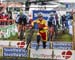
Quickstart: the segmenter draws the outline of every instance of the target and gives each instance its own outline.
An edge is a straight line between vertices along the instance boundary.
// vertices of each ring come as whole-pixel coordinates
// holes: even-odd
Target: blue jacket
[[[22,19],[26,18],[27,21],[27,16],[25,14],[19,15],[21,14],[18,14],[16,20],[16,22],[19,22],[19,19],[22,18]]]
[[[54,18],[52,15],[51,18],[50,16],[48,22],[53,22]]]

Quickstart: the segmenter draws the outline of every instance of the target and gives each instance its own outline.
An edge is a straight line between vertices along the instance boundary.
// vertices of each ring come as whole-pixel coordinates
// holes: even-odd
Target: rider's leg
[[[23,25],[18,24],[17,26],[18,30],[18,39],[20,35],[21,27]]]
[[[46,46],[46,41],[43,41],[43,47],[45,50]]]
[[[38,47],[41,39],[41,37],[39,33],[38,32],[37,35],[37,43]]]
[[[54,27],[54,31],[53,35],[55,32],[55,40],[57,38],[58,30],[55,24]]]
[[[46,48],[46,44],[48,36],[47,38],[47,34],[48,35],[46,30],[46,32],[44,31],[45,32],[40,32],[42,39],[43,44],[43,48]]]
[[[23,28],[24,33],[24,37],[25,39],[26,31],[25,33],[26,27],[26,25],[24,25]]]
[[[59,28],[60,26],[59,25],[59,21],[56,21],[56,27]]]
[[[50,33],[48,29],[48,41],[50,41]]]
[[[39,48],[41,38],[39,33],[37,33],[37,41],[36,50],[40,49]]]
[[[51,34],[50,39],[51,37],[51,41],[53,41],[53,34]]]

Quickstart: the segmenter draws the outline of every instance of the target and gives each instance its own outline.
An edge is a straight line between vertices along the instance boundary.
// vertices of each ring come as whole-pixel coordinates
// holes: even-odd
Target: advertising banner
[[[74,57],[75,59],[75,51],[71,50],[54,50],[54,59],[60,60],[58,59],[65,60],[75,60]]]
[[[20,48],[26,48],[27,45],[26,42],[20,41],[0,41],[0,46],[3,47],[7,47]]]
[[[26,42],[22,41],[10,41],[10,45],[11,47],[20,48],[26,48],[27,45]]]
[[[34,50],[36,49],[31,49],[30,57],[33,58],[48,59],[61,60],[75,60],[74,58],[75,56],[75,51],[73,50],[65,50],[53,49],[54,50],[50,49],[42,49]]]
[[[48,20],[50,13],[55,13],[57,11],[49,10],[33,10],[33,20],[36,20],[37,19],[39,14],[41,14],[45,20]],[[37,29],[38,27],[36,23],[34,28]]]
[[[42,14],[44,19],[47,20],[50,14],[51,13],[55,13],[57,11],[51,10],[33,10],[33,20],[36,20],[38,18],[38,14]]]
[[[17,28],[15,24],[11,25],[8,25],[10,26],[0,28],[0,38],[8,38],[12,35],[13,36],[15,36],[17,31]]]
[[[37,43],[38,42],[34,41],[32,42],[31,43],[31,47],[32,49],[36,49]],[[46,44],[46,48],[49,49],[50,47],[50,42],[47,42]],[[40,44],[39,48],[42,49],[43,47],[43,45],[41,41]]]
[[[0,43],[0,47],[9,47],[9,41],[2,41],[1,39]]]
[[[71,50],[72,48],[72,42],[53,42],[53,48],[56,49],[68,50]]]
[[[9,56],[14,57],[12,56],[17,57],[27,57],[28,55],[28,51],[23,48],[3,48],[3,56]]]
[[[36,58],[47,59],[51,59],[52,57],[52,50],[50,49],[38,49],[40,50],[31,49],[30,57],[32,58]]]

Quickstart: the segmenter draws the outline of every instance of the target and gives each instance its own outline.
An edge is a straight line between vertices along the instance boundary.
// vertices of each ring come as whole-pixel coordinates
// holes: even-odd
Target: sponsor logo
[[[54,50],[54,59],[58,59],[69,60],[73,60],[74,56],[74,54],[75,54],[73,50]]]
[[[18,42],[17,45],[19,48],[24,48],[25,44],[25,42],[21,41],[22,42]]]
[[[65,59],[69,59],[72,55],[72,52],[70,51],[64,51],[63,50],[62,55]]]

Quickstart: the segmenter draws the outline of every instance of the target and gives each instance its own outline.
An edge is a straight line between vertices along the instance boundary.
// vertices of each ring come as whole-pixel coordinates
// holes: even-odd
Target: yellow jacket
[[[43,25],[43,30],[39,31],[42,32],[44,32],[48,30],[47,21],[43,19],[42,21],[41,19],[41,21],[37,19],[38,20],[35,20],[31,23],[33,27],[35,22],[36,23],[40,26],[41,25]]]

